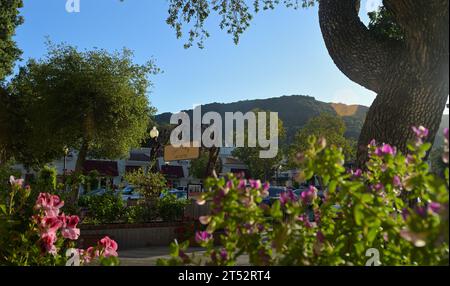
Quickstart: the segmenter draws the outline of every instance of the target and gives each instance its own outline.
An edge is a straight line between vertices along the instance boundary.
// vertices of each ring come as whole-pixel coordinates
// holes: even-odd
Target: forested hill
[[[215,111],[223,115],[226,112],[235,112],[239,111],[244,113],[256,109],[269,110],[274,112],[278,112],[280,118],[283,122],[287,136],[287,141],[291,142],[296,132],[311,118],[326,112],[341,116],[344,120],[347,126],[346,137],[357,139],[361,130],[368,108],[368,107],[360,105],[349,105],[338,103],[328,103],[316,100],[313,96],[291,95],[265,99],[247,100],[229,103],[213,103],[202,105],[202,114],[211,111]],[[170,122],[171,113],[163,113],[156,116],[156,120],[158,124],[166,124]],[[193,110],[185,110],[191,115]],[[446,122],[448,127],[448,115],[446,115]]]
[[[361,129],[368,107],[357,105],[331,104],[316,100],[313,96],[292,95],[266,99],[247,100],[230,103],[213,103],[202,105],[202,114],[211,111],[215,111],[223,115],[226,112],[235,112],[239,111],[244,113],[256,109],[269,110],[274,112],[278,112],[280,118],[283,122],[286,131],[288,142],[292,139],[298,129],[299,129],[311,118],[326,112],[338,115],[342,115],[347,125],[347,137],[357,138]],[[156,120],[158,124],[167,124],[170,120],[171,113],[163,113],[156,116]],[[185,110],[191,115],[192,110]]]

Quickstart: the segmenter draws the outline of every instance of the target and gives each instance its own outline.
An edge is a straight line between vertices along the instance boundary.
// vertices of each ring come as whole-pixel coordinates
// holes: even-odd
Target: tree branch
[[[378,93],[382,86],[382,79],[385,75],[387,66],[395,59],[400,52],[402,45],[400,42],[388,39],[384,40],[375,37],[360,20],[358,15],[360,3],[360,0],[321,0],[319,3],[319,20],[324,40],[330,55],[337,66],[343,73],[353,81],[369,89]]]

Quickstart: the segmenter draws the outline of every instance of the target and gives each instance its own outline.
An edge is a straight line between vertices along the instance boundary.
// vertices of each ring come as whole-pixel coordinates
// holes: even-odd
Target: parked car
[[[104,188],[99,188],[101,189],[97,189],[89,191],[84,194],[86,196],[101,196],[103,195],[108,191]]]
[[[166,192],[161,193],[160,198],[162,198],[166,196],[167,195],[172,195],[176,196],[177,199],[186,199],[188,198],[187,191],[185,190],[180,190],[177,188],[178,189],[173,189]]]
[[[120,191],[120,195],[121,195],[123,201],[134,200],[138,200],[142,198],[142,195],[137,191],[136,190],[134,186],[130,185],[129,185]]]
[[[262,203],[266,204],[270,206],[272,205],[273,201],[281,199],[280,198],[281,194],[287,191],[288,190],[284,187],[280,187],[272,186],[274,187],[270,187],[268,190],[269,195],[263,199]]]

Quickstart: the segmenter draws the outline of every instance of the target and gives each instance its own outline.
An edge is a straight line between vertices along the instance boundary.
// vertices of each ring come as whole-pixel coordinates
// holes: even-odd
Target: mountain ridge
[[[297,131],[305,125],[308,120],[325,112],[342,117],[346,125],[347,129],[345,135],[347,138],[358,139],[361,130],[369,107],[363,105],[326,102],[320,101],[311,96],[305,95],[283,95],[283,96],[264,99],[249,99],[226,103],[215,102],[202,105],[202,115],[207,112],[213,111],[217,112],[223,116],[225,112],[241,112],[245,113],[256,108],[274,112],[278,112],[279,117],[283,122],[286,133],[286,142],[289,143],[293,140]],[[155,115],[155,120],[157,124],[170,124],[171,111]],[[435,142],[438,142],[443,138],[442,131],[446,125],[448,128],[449,116],[444,114],[440,129]],[[192,109],[186,109],[185,111],[192,117]]]

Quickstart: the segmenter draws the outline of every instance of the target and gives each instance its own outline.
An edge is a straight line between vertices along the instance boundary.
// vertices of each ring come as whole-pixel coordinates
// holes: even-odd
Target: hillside
[[[360,105],[348,105],[340,103],[328,103],[316,100],[313,96],[292,95],[266,99],[247,100],[230,103],[213,103],[202,105],[202,113],[213,111],[220,113],[223,116],[225,112],[235,112],[239,111],[244,113],[252,110],[256,108],[264,110],[268,110],[279,113],[279,117],[283,121],[287,136],[287,142],[291,142],[298,130],[311,118],[325,112],[334,114],[342,117],[347,126],[346,137],[357,139],[360,133],[368,108],[368,107]],[[443,140],[442,129],[449,124],[449,116],[444,114],[441,126],[441,130],[435,141],[441,146]],[[168,124],[172,113],[162,113],[155,117],[157,124]],[[193,110],[184,110],[191,115]]]
[[[310,118],[317,116],[325,112],[342,116],[347,126],[346,136],[353,138],[357,138],[361,129],[368,107],[357,105],[331,104],[316,100],[314,97],[297,95],[265,99],[248,100],[229,103],[215,103],[207,104],[202,106],[202,113],[214,111],[224,115],[225,112],[235,112],[239,111],[244,113],[252,110],[256,108],[264,110],[268,110],[279,113],[279,117],[283,121],[287,136],[287,141],[290,142],[294,136],[297,130],[301,128]],[[170,120],[171,113],[163,113],[156,116],[156,121],[160,124],[167,124]],[[187,113],[192,114],[192,110],[186,110]]]

